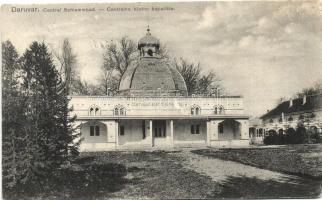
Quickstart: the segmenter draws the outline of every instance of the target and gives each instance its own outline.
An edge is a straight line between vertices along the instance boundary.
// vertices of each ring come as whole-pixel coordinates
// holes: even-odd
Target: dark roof
[[[292,99],[294,105],[290,106],[290,101],[285,101],[281,103],[273,109],[267,113],[262,116],[261,115],[261,119],[266,118],[273,116],[281,115],[282,113],[287,114],[288,114],[305,111],[310,111],[318,109],[322,109],[322,94],[318,94],[318,95],[307,96],[306,98],[306,102],[307,103],[303,104],[303,98]]]
[[[162,90],[162,92],[173,91],[177,90],[186,96],[187,92],[186,84],[183,78],[172,63],[165,59],[153,58],[146,58],[144,57],[132,63],[127,69],[123,75],[120,82],[119,89],[120,91],[135,90],[141,90],[147,93],[151,90],[157,92],[160,87]]]
[[[160,45],[160,43],[159,39],[158,39],[150,34],[148,32],[148,34],[140,39],[138,43],[138,47],[139,51],[143,46],[149,45],[156,46],[158,49]]]

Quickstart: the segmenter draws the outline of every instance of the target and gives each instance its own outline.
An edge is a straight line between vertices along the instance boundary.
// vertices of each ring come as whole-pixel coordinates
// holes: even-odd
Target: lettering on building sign
[[[164,107],[170,106],[173,107],[174,105],[174,103],[172,102],[163,103],[161,102],[162,103],[158,102],[145,102],[141,103],[132,103],[131,106],[136,107],[146,107],[150,106],[157,107],[155,106]],[[182,106],[184,105],[180,103],[177,105]]]

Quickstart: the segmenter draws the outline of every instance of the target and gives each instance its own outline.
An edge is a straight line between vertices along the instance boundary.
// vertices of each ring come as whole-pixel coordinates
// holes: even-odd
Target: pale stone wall
[[[174,141],[175,143],[193,141],[206,141],[207,130],[206,127],[206,121],[202,120],[174,120]],[[191,125],[194,124],[199,124],[200,126],[200,133],[198,134],[191,134]]]
[[[239,119],[238,120],[234,120],[232,121],[238,122],[238,129],[235,130],[235,133],[232,129],[232,126],[224,126],[224,131],[223,133],[219,133],[218,126],[219,128],[219,124],[224,122],[224,120],[212,120],[208,122],[207,123],[207,143],[209,146],[218,147],[248,146],[249,144],[249,134],[248,132],[249,128],[249,124],[247,119],[243,120]]]
[[[243,99],[240,97],[211,98],[203,97],[160,97],[156,98],[152,97],[116,97],[94,96],[72,96],[70,103],[74,110],[71,114],[75,114],[79,117],[85,116],[89,116],[89,110],[91,106],[95,106],[101,109],[96,115],[103,116],[113,116],[113,111],[116,106],[121,105],[126,109],[126,116],[147,115],[169,116],[173,115],[177,116],[180,115],[190,115],[190,108],[196,105],[201,108],[200,115],[214,115],[214,106],[224,106],[224,115],[244,115],[243,104]],[[92,117],[95,118],[94,114]]]
[[[224,97],[220,98],[206,97],[121,97],[96,96],[86,96],[82,97],[72,97],[70,103],[73,107],[74,111],[71,115],[77,115],[77,123],[82,123],[82,136],[84,140],[81,145],[81,151],[96,151],[129,148],[164,147],[162,146],[171,147],[177,145],[196,144],[200,144],[212,146],[243,145],[248,143],[248,117],[244,115],[243,104],[243,99],[240,97]],[[153,119],[162,119],[166,120],[166,137],[154,137]],[[225,137],[219,137],[218,132],[218,124],[227,119],[232,120],[239,126],[234,133],[232,128],[229,123],[224,129]],[[99,123],[100,129],[100,136],[89,136],[90,132],[89,123]],[[125,116],[114,115],[114,107],[125,107]],[[191,134],[191,124],[200,124],[200,134]],[[200,107],[199,115],[191,115],[191,107]],[[142,120],[145,120],[145,130],[146,136],[143,140],[142,125]],[[120,134],[119,126],[124,126],[124,136]],[[219,113],[219,107],[224,107],[224,113]],[[90,108],[94,108],[95,112],[90,115]],[[218,114],[215,113],[215,107],[218,108]]]
[[[119,133],[118,137],[119,141],[118,140],[118,145],[134,145],[140,143],[144,144],[148,144],[151,142],[149,132],[147,128],[148,122],[148,120],[146,120],[147,122],[145,123],[146,131],[146,135],[145,139],[143,139],[142,120],[123,120],[119,122],[120,126],[124,126],[124,135],[120,135]]]
[[[84,121],[78,121],[77,125],[79,125],[79,130],[81,134],[81,138],[83,139],[80,145],[80,150],[83,151],[100,151],[113,150],[116,148],[117,140],[118,127],[118,123],[113,120],[102,121],[96,120],[88,122]],[[96,125],[96,124],[100,126],[100,136],[90,136],[90,126],[92,125]]]
[[[107,132],[107,128],[105,124],[98,121],[91,121],[82,125],[81,132],[81,137],[84,138],[83,143],[107,143],[108,141]],[[90,126],[99,126],[100,130],[100,135],[98,136],[95,135],[95,131],[94,134],[94,136],[90,136]]]

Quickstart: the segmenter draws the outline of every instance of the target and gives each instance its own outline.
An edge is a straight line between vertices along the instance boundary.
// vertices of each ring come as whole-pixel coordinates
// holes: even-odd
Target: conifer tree
[[[72,126],[75,118],[67,116],[70,111],[68,107],[67,91],[59,76],[58,72],[53,63],[52,57],[44,43],[33,42],[25,52],[23,56],[22,68],[25,73],[23,86],[28,100],[28,104],[30,109],[28,113],[29,127],[30,131],[29,136],[30,145],[32,170],[30,174],[40,177],[46,175],[54,170],[58,169],[69,160],[71,154],[77,153],[77,148],[78,144],[73,143],[74,139],[79,135],[75,135]]]
[[[28,161],[28,156],[26,156],[25,146],[26,142],[26,133],[23,128],[25,119],[24,111],[25,109],[25,100],[19,88],[19,78],[20,74],[19,61],[19,57],[17,51],[10,41],[2,42],[2,140],[3,138],[2,144],[3,184],[5,188],[10,188],[15,186],[22,178],[25,173],[25,165]]]

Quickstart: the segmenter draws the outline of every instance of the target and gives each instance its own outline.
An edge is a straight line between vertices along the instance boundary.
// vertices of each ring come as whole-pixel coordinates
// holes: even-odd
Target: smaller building
[[[300,126],[312,132],[319,133],[321,134],[322,126],[322,93],[317,95],[305,96],[302,98],[291,99],[288,101],[283,101],[273,109],[269,111],[265,114],[261,116],[262,122],[261,126],[251,127],[255,130],[251,130],[255,135],[259,132],[258,136],[262,137],[266,135],[270,132],[273,132],[283,134],[287,129],[291,128],[295,129]]]
[[[260,118],[256,117],[249,120],[249,133],[250,143],[253,144],[263,144],[263,140],[265,136],[264,131],[264,129],[262,127],[262,120]]]

